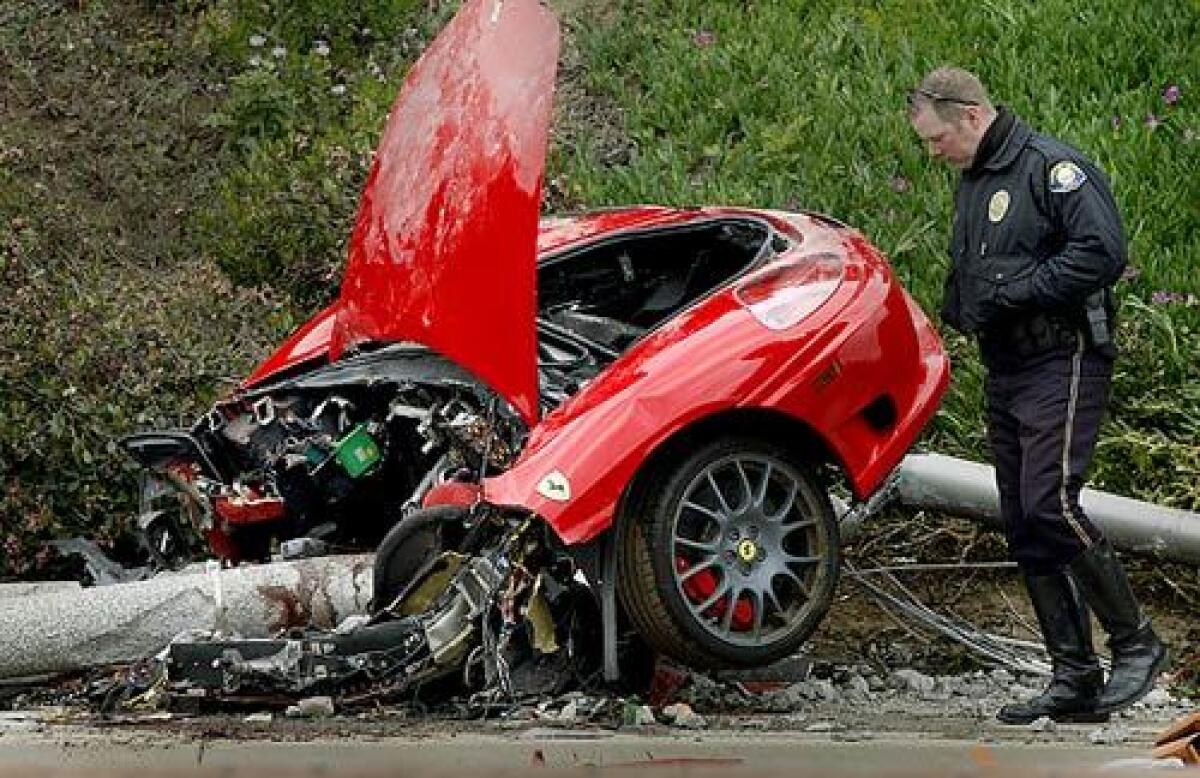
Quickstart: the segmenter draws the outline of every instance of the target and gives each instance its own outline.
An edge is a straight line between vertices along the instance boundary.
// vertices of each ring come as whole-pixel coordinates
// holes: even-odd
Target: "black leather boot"
[[[998,721],[1009,724],[1027,724],[1045,716],[1059,722],[1102,722],[1108,720],[1108,715],[1097,712],[1096,707],[1103,683],[1103,673],[1093,650],[1089,615],[1071,580],[1065,572],[1047,576],[1025,576],[1025,583],[1038,620],[1046,648],[1052,659],[1053,676],[1046,690],[1033,699],[1004,706],[997,714]]]
[[[1167,650],[1141,611],[1120,562],[1107,540],[1085,549],[1071,564],[1070,568],[1083,596],[1109,635],[1108,643],[1112,656],[1110,678],[1099,698],[1097,709],[1109,714],[1127,707],[1153,690],[1155,679],[1167,664]]]

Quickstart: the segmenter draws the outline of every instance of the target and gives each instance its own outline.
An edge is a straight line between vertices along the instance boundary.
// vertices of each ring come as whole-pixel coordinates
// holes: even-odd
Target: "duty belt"
[[[1066,316],[1042,312],[1036,312],[1005,321],[1002,325],[989,329],[980,335],[981,347],[985,354],[1007,361],[1006,357],[1023,360],[1062,347],[1073,348],[1078,345],[1080,334],[1077,327]]]

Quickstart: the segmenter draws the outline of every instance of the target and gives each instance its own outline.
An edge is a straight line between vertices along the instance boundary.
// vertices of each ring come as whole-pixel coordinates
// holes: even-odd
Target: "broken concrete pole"
[[[1083,489],[1079,498],[1083,510],[1117,548],[1183,562],[1200,563],[1200,514],[1161,506],[1091,489]],[[906,505],[982,520],[996,527],[1000,527],[999,500],[993,467],[987,465],[937,454],[916,454],[905,457],[898,471],[897,489],[900,501]]]
[[[19,583],[12,583],[0,584],[0,600],[11,597],[24,597],[71,591],[78,591],[83,587],[76,581],[43,581],[41,582]]]
[[[366,612],[372,595],[372,555],[359,555],[317,558],[157,577],[139,582],[0,598],[0,678],[17,678],[72,671],[102,665],[134,661],[158,652],[180,633],[190,630],[214,630],[249,637],[268,637],[283,629],[309,626],[331,629],[346,617]]]

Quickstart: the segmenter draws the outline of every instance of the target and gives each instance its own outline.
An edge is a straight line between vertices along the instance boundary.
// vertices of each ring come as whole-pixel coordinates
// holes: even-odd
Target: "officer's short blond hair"
[[[976,104],[990,109],[992,105],[986,89],[978,77],[965,69],[951,66],[943,66],[935,69],[927,74],[916,88],[909,93],[909,107],[910,115],[914,115],[927,106],[931,106],[937,115],[944,121],[954,121],[960,118],[965,107]]]

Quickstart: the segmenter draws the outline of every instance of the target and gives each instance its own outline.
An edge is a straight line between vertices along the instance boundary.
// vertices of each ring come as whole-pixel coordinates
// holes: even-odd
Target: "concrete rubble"
[[[335,707],[332,698],[328,696],[318,696],[303,699],[285,709],[285,716],[289,718],[320,718],[332,716],[335,712]]]
[[[663,708],[662,714],[665,721],[674,726],[685,729],[703,729],[708,725],[705,718],[697,713],[686,703],[674,703]]]

